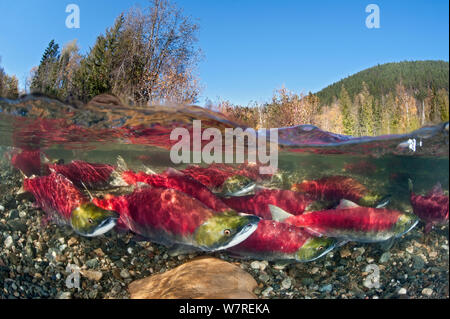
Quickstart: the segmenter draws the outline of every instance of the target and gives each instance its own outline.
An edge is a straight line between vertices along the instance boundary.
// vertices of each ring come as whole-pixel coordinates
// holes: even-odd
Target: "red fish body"
[[[75,208],[88,201],[78,189],[74,185],[70,180],[60,174],[54,172],[47,176],[24,179],[24,189],[33,194],[37,204],[40,207],[47,213],[49,218],[60,217],[62,221],[67,223],[69,220],[72,212]]]
[[[417,219],[414,215],[392,210],[362,207],[352,203],[352,207],[321,211],[309,212],[299,216],[291,215],[285,212],[281,212],[281,217],[275,213],[280,211],[275,209],[274,219],[299,227],[304,227],[313,234],[321,236],[325,236],[347,240],[362,242],[375,242],[384,241],[394,237],[399,237],[413,228],[417,223]]]
[[[38,175],[44,175],[48,172],[48,168],[47,164],[43,164],[41,160],[43,155],[43,153],[39,150],[32,150],[34,151],[26,150],[22,150],[22,152],[20,153],[13,154],[11,158],[11,164],[16,168],[22,171],[26,176]]]
[[[449,197],[444,194],[439,183],[425,196],[417,195],[411,192],[410,199],[414,212],[419,218],[425,222],[425,231],[428,232],[431,230],[434,225],[438,225],[443,224],[448,221],[449,215]]]
[[[281,208],[295,215],[299,215],[303,213],[307,207],[307,206],[313,202],[306,196],[297,192],[288,190],[268,189],[259,190],[255,195],[250,195],[238,197],[223,198],[223,201],[230,207],[237,211],[241,212],[252,213],[264,219],[272,219],[269,205],[273,205]]]
[[[101,208],[119,213],[121,222],[128,230],[154,241],[169,246],[175,244],[187,245],[207,250],[225,249],[229,245],[238,243],[248,237],[256,228],[259,218],[252,216],[241,216],[233,212],[218,213],[210,209],[196,199],[182,192],[169,188],[145,187],[135,190],[132,194],[104,199],[93,199],[93,203]]]
[[[247,177],[255,181],[270,177],[272,175],[264,175],[259,173],[259,166],[256,164],[242,164],[237,167],[232,166],[223,164],[217,164],[213,163],[207,167],[194,166],[190,166],[182,171],[184,173],[192,177],[197,180],[208,188],[213,189],[220,187],[227,179],[235,175],[239,175]]]
[[[106,164],[90,163],[82,161],[72,161],[71,163],[62,165],[56,164],[49,165],[49,168],[53,171],[62,175],[66,177],[73,182],[76,186],[81,188],[84,187],[83,184],[87,187],[92,188],[96,188],[106,186],[108,183],[111,175],[115,168],[113,166]]]
[[[358,203],[364,196],[368,194],[367,188],[357,181],[349,177],[341,176],[333,176],[331,177],[326,177],[313,181],[303,181],[302,183],[293,185],[292,190],[305,193],[309,195],[316,200],[338,201],[344,198]]]
[[[124,181],[129,185],[133,185],[139,182],[145,183],[155,187],[170,188],[183,192],[197,199],[211,209],[215,211],[226,211],[230,208],[218,198],[204,185],[191,177],[180,172],[167,172],[163,174],[148,174],[141,172],[136,173],[132,171],[124,171],[121,176]]]
[[[183,193],[172,189],[168,189],[152,187],[146,187],[137,190],[130,194],[111,198],[106,200],[94,199],[93,202],[101,208],[116,211],[121,215],[120,219],[131,231],[152,239],[154,230],[158,230],[180,236],[185,236],[193,233],[198,226],[215,213],[198,201]]]
[[[261,220],[256,231],[240,244],[228,249],[233,255],[237,255],[241,257],[266,260],[285,260],[310,261],[319,258],[335,247],[335,240],[316,238],[312,235],[303,229],[289,224],[275,221],[265,220]],[[311,250],[307,256],[298,253],[309,240],[317,241],[321,241],[324,247],[314,252]]]

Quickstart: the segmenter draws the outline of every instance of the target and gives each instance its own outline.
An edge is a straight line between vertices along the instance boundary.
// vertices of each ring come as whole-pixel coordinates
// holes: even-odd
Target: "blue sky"
[[[176,0],[177,4],[189,15],[198,20],[200,27],[198,46],[202,49],[204,57],[199,67],[199,75],[204,89],[199,104],[204,104],[206,97],[214,101],[219,98],[246,105],[252,100],[262,102],[270,99],[275,89],[285,86],[297,92],[314,92],[342,78],[374,65],[393,61],[434,59],[449,60],[449,3],[445,0],[427,0],[414,1],[394,0],[380,1],[376,0],[314,1],[288,0]],[[130,0],[113,1],[109,0],[18,0],[12,1],[0,0],[0,47],[1,65],[8,74],[16,74],[22,86],[31,67],[38,65],[43,52],[49,41],[54,38],[61,46],[76,38],[84,53],[93,45],[97,36],[113,23],[116,16],[137,4],[145,6],[148,1]],[[66,14],[65,9],[69,3],[78,4],[81,12],[81,29],[69,29],[65,27]],[[373,3],[380,7],[380,29],[368,29],[364,23],[368,15],[365,11],[366,6]]]

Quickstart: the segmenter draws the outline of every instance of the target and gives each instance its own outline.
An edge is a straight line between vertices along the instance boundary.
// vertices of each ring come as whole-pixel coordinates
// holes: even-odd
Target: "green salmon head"
[[[401,214],[396,223],[394,227],[395,238],[396,237],[400,237],[405,234],[411,230],[418,224],[419,220],[417,216],[413,214],[406,213],[402,214]]]
[[[361,206],[371,207],[376,205],[377,203],[381,198],[381,196],[376,194],[367,194],[359,200],[358,204],[363,205]]]
[[[260,218],[256,216],[229,211],[216,215],[210,218],[196,229],[194,236],[195,241],[200,248],[207,251],[215,251],[229,248],[240,243],[249,237],[257,228]]]
[[[113,228],[116,224],[120,216],[119,214],[113,211],[105,210],[97,206],[92,203],[86,203],[74,209],[71,215],[71,220],[70,220],[72,228],[79,234],[83,236],[92,237],[98,236],[107,232]]]
[[[253,190],[255,186],[254,181],[249,178],[245,176],[239,175],[235,175],[226,179],[222,186],[221,194],[225,196],[239,196],[244,195]]]
[[[297,251],[296,256],[296,260],[300,262],[307,262],[315,260],[325,255],[329,252],[334,249],[337,243],[335,239],[324,237],[312,237],[306,241],[304,245]]]

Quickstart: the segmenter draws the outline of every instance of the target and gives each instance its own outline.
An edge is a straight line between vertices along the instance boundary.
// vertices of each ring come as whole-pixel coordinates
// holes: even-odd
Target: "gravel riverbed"
[[[197,254],[170,257],[165,247],[145,241],[130,234],[113,231],[101,237],[91,239],[78,236],[69,227],[56,225],[42,225],[43,211],[34,207],[32,199],[25,194],[17,195],[22,179],[21,174],[0,160],[0,299],[19,298],[129,298],[128,284],[134,280],[164,272],[198,256]],[[254,277],[258,285],[254,292],[260,298],[345,298],[375,299],[380,298],[449,298],[449,231],[447,226],[436,229],[427,235],[423,235],[423,226],[418,227],[396,242],[390,250],[385,251],[379,245],[369,244],[348,243],[315,262],[286,265],[264,261],[234,259],[223,253],[216,253],[211,255],[238,265]],[[71,275],[68,265],[77,265],[81,273],[79,289],[66,287],[66,278]]]

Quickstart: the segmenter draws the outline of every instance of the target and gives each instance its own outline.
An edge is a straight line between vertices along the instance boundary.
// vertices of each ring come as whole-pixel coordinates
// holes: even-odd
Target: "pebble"
[[[259,270],[260,268],[260,262],[258,261],[253,261],[250,265],[250,266],[252,269]]]
[[[103,274],[101,271],[89,270],[85,270],[81,272],[83,276],[89,279],[89,280],[98,281],[102,278]]]
[[[342,258],[346,258],[352,255],[351,254],[351,253],[349,249],[342,249],[340,252],[341,259]]]
[[[311,278],[307,277],[305,279],[304,277],[301,281],[303,285],[308,286],[312,285],[314,282],[315,281]]]
[[[71,237],[68,241],[68,243],[67,241],[68,246],[72,246],[78,243],[78,242],[77,238],[73,237]]]
[[[431,296],[433,294],[433,290],[429,288],[426,288],[422,290],[422,294],[426,296]]]
[[[122,269],[120,272],[120,276],[125,279],[130,278],[130,274],[127,269]]]
[[[391,255],[389,252],[386,252],[382,254],[379,260],[379,263],[384,263],[388,261],[390,259]]]
[[[11,236],[9,236],[5,239],[4,244],[5,248],[8,249],[13,245],[13,240]]]
[[[413,268],[417,270],[420,270],[424,268],[425,264],[424,260],[419,256],[413,256],[414,264],[413,263]]]
[[[88,268],[96,268],[98,266],[98,262],[97,258],[92,258],[94,259],[91,259],[87,261],[85,262],[87,263],[85,263]]]
[[[4,211],[5,209],[5,207],[1,205],[0,206],[0,211]]]
[[[105,255],[102,249],[100,248],[98,248],[93,251],[98,257],[104,257]]]
[[[10,217],[8,218],[12,220],[18,218],[19,218],[19,214],[18,210],[14,209],[12,210],[11,210],[8,217]]]
[[[400,288],[398,292],[398,295],[406,295],[407,294],[407,290],[404,288]]]
[[[283,289],[289,289],[291,286],[292,282],[290,278],[288,277],[284,279],[281,284]]]
[[[273,290],[274,289],[270,286],[268,286],[262,293],[262,294],[264,297],[268,297],[269,295]]]
[[[321,292],[331,292],[332,290],[332,284],[328,284],[323,286],[318,290]]]
[[[259,276],[259,280],[266,283],[269,282],[270,278],[266,273],[264,273]]]
[[[320,269],[317,267],[313,267],[310,272],[312,274],[317,274],[315,273],[319,272]]]
[[[61,292],[57,294],[56,298],[59,299],[71,299],[71,293],[69,292]]]

